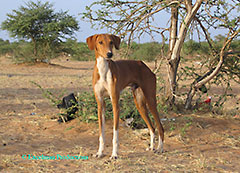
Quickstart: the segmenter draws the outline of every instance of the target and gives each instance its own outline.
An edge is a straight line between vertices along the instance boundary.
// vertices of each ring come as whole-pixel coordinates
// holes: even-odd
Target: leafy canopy
[[[68,36],[72,36],[79,28],[78,24],[75,18],[62,11],[55,13],[53,7],[53,5],[48,2],[42,3],[39,1],[35,2],[31,1],[24,4],[27,6],[22,6],[17,10],[13,10],[11,14],[7,14],[8,18],[2,23],[2,29],[10,32],[11,37],[15,37],[19,38],[35,40],[53,40],[58,41],[64,39]]]
[[[58,56],[61,51],[60,41],[61,42],[69,38],[73,38],[74,32],[79,29],[78,23],[74,17],[67,14],[67,11],[54,12],[53,5],[48,2],[43,3],[40,1],[35,2],[31,1],[25,4],[25,6],[20,6],[18,10],[13,10],[11,14],[7,14],[8,18],[3,22],[1,28],[5,30],[9,31],[11,37],[14,37],[20,39],[31,40],[32,47],[26,47],[25,53],[18,53],[14,56],[22,59],[28,59],[28,61],[36,62],[39,61],[43,62],[47,59],[51,59]],[[33,52],[30,55],[29,52]]]

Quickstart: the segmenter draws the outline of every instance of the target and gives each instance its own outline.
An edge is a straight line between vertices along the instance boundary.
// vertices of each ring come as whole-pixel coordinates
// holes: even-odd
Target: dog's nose
[[[113,54],[112,52],[108,52],[107,55],[108,58],[110,58],[114,55]]]

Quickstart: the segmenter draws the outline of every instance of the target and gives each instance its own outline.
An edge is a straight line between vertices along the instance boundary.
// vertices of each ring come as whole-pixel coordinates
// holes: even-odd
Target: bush
[[[186,55],[192,55],[201,54],[199,55],[203,54],[205,55],[210,53],[209,47],[207,42],[200,42],[200,43],[193,40],[188,40],[190,41],[185,42],[183,46],[182,52]]]
[[[0,39],[0,56],[3,56],[7,54],[13,54],[14,47],[15,45],[9,42],[9,40],[4,41],[3,39]]]
[[[230,47],[232,48],[230,49],[236,50],[240,50],[240,40],[235,40],[233,41],[232,42]]]
[[[34,48],[33,44],[30,42],[28,42],[21,40],[17,42],[10,43],[7,41],[4,42],[0,40],[0,54],[3,55],[10,54],[12,59],[15,63],[29,63],[44,62],[48,62],[51,60],[49,59],[55,58],[59,56],[61,52],[61,46],[55,46],[59,48],[54,49],[54,50],[47,45],[38,45],[38,51],[37,55],[35,55],[33,50]]]
[[[29,43],[24,41],[20,41],[20,42],[14,44],[16,45],[14,49],[13,48],[13,53],[12,60],[16,63],[32,63],[36,61],[36,58],[34,54],[33,53],[33,48],[32,44]]]
[[[146,127],[145,123],[140,116],[138,112],[134,103],[132,94],[128,89],[121,94],[119,106],[120,106],[120,119],[125,120],[130,118],[134,118],[130,125],[130,127],[135,128],[141,128]],[[77,99],[79,104],[78,108],[79,110],[78,115],[80,119],[86,122],[95,121],[99,120],[98,119],[98,114],[97,105],[94,94],[93,92],[84,92],[80,93]],[[106,107],[105,116],[106,119],[112,119],[113,115],[112,106],[110,98],[105,98]]]
[[[156,57],[160,54],[161,49],[161,45],[155,42],[151,42],[153,43],[145,43],[131,46],[134,48],[132,48],[133,53],[130,55],[130,59],[138,60],[153,61],[154,61]]]
[[[133,118],[133,122],[132,120],[130,124],[127,124],[132,128],[145,128],[147,127],[144,121],[141,117],[135,105],[132,94],[131,90],[126,89],[122,94],[121,94],[119,106],[120,106],[120,119],[124,120],[124,121],[128,119]],[[77,99],[78,105],[77,104],[78,111],[76,115],[71,115],[71,118],[75,118],[78,117],[81,121],[88,122],[96,122],[98,119],[98,114],[97,105],[94,94],[93,92],[83,92],[79,93],[76,99]],[[31,83],[38,87],[42,92],[44,97],[48,99],[54,107],[55,107],[62,102],[62,98],[65,94],[62,91],[56,94],[46,89],[43,89],[40,85],[33,81]],[[105,116],[106,119],[112,119],[113,116],[111,100],[109,98],[105,98],[106,107]],[[162,110],[166,108],[160,104],[158,104],[158,110]],[[67,111],[71,111],[68,109],[66,109],[64,114],[67,115]],[[62,117],[63,113],[58,115]],[[152,120],[152,117],[150,113],[149,115]]]
[[[86,43],[79,43],[75,40],[69,39],[62,43],[56,43],[56,45],[54,45],[55,49],[51,48],[49,44],[44,44],[38,45],[38,50],[37,55],[34,55],[34,47],[32,43],[21,40],[21,41],[10,43],[9,41],[5,41],[1,39],[0,40],[0,55],[12,54],[11,55],[12,60],[16,63],[27,63],[46,62],[50,62],[50,59],[56,58],[62,55],[62,53],[66,54],[70,54],[73,59],[81,61],[92,60],[94,52],[90,51],[88,48]]]
[[[75,17],[68,15],[68,11],[54,12],[53,4],[47,2],[43,3],[39,0],[36,2],[30,1],[25,3],[25,5],[20,7],[12,12],[7,14],[7,19],[1,23],[1,29],[9,31],[11,37],[18,38],[26,40],[31,40],[32,46],[28,45],[18,52],[17,51],[16,59],[19,59],[34,62],[43,62],[49,60],[58,56],[59,50],[59,43],[67,38],[72,37],[75,31],[79,29],[78,23]],[[27,55],[31,49],[33,53],[31,53],[29,58],[27,58]],[[32,56],[34,53],[35,57]]]
[[[73,59],[80,61],[93,60],[94,54],[94,52],[89,50],[87,44],[85,43],[80,42],[80,43],[76,41],[78,40],[67,39],[65,43],[62,44],[63,48],[63,50],[62,51],[68,54],[70,54]]]
[[[129,120],[127,119],[132,119],[128,125],[133,129],[140,129],[145,128],[148,126],[146,124],[139,113],[134,102],[132,91],[129,89],[125,89],[122,93],[120,97],[119,105],[120,109],[120,118],[124,121]],[[95,100],[95,97],[93,92],[83,92],[82,94],[81,92],[77,99],[79,103],[79,108],[78,117],[85,122],[96,121],[98,120],[97,108],[97,104]],[[106,119],[112,119],[113,115],[112,108],[112,106],[110,98],[105,98],[106,107],[105,116]],[[162,112],[167,113],[168,106],[160,103],[158,103],[157,108],[159,112]],[[149,112],[149,116],[152,121],[153,121],[153,117]]]
[[[191,54],[195,53],[197,52],[195,51],[200,49],[200,47],[199,43],[198,43],[193,40],[188,40],[190,41],[185,42],[183,46],[183,50],[184,54],[189,55],[193,55]]]

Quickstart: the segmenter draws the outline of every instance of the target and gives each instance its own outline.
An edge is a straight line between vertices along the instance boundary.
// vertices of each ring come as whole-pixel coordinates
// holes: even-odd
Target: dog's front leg
[[[104,130],[105,122],[105,105],[104,98],[102,97],[96,96],[96,98],[98,106],[98,114],[99,130],[99,147],[98,151],[96,155],[96,157],[101,158],[103,155],[104,146],[105,142],[105,134]]]
[[[110,159],[117,159],[118,153],[118,136],[119,120],[119,93],[113,92],[113,95],[111,96],[113,111],[114,124],[113,127],[113,147],[112,154]]]

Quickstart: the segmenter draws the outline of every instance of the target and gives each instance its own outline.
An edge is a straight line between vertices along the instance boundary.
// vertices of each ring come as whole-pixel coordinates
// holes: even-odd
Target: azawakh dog
[[[99,149],[95,157],[102,157],[104,148],[105,138],[104,132],[105,120],[105,106],[104,97],[109,95],[112,103],[114,124],[113,129],[113,148],[112,152],[111,159],[116,159],[118,155],[118,139],[119,117],[119,101],[120,93],[126,86],[131,86],[136,106],[141,116],[146,123],[149,129],[151,138],[150,142],[150,146],[147,150],[153,150],[157,152],[163,152],[164,129],[163,129],[156,106],[156,79],[155,75],[142,61],[126,60],[122,60],[114,61],[111,59],[113,56],[113,46],[118,50],[121,42],[120,38],[114,35],[108,34],[98,34],[91,36],[86,39],[89,49],[95,51],[96,60],[94,68],[93,77],[93,86],[96,99],[98,106],[98,110],[99,132],[100,133],[99,140]],[[155,129],[148,115],[148,107],[153,116],[158,130],[159,136],[159,141],[157,149],[158,150],[154,150],[154,138]]]

